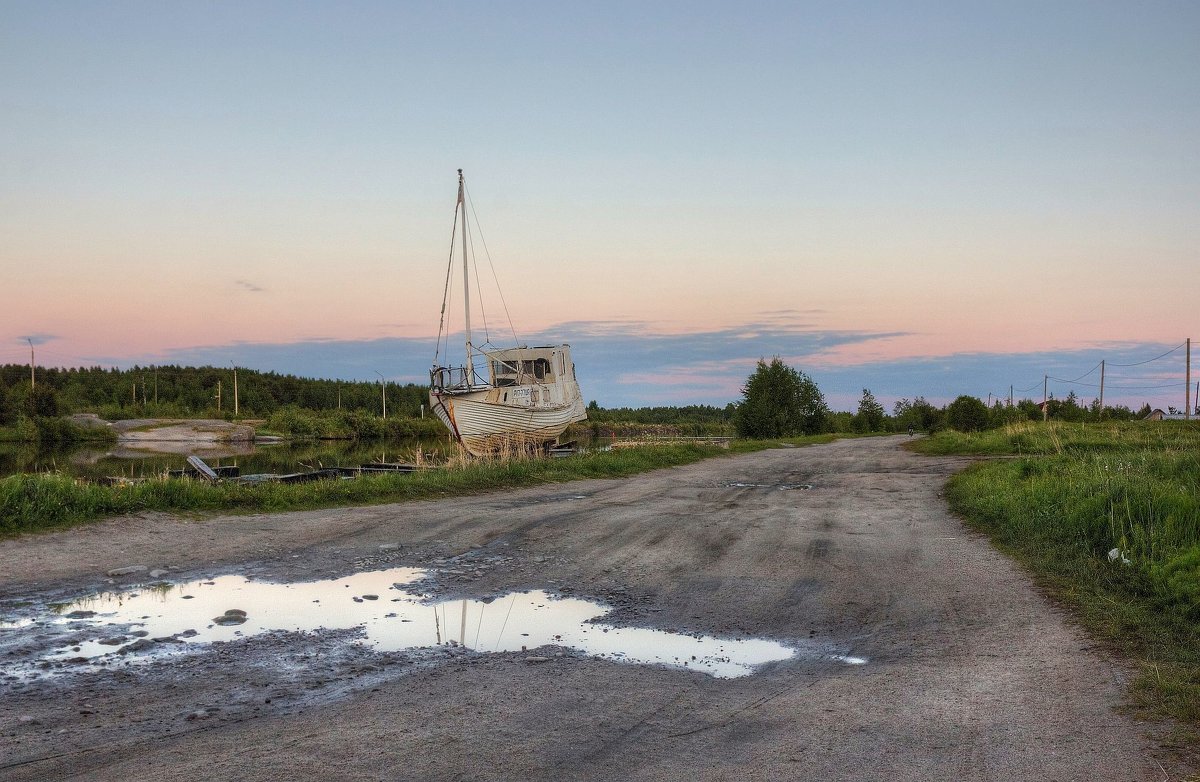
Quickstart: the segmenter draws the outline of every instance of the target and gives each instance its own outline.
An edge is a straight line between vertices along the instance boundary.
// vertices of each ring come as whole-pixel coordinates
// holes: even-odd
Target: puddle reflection
[[[646,628],[619,627],[590,621],[609,612],[604,604],[537,591],[512,593],[493,599],[426,602],[418,584],[430,571],[413,568],[396,568],[329,580],[285,584],[254,581],[235,575],[177,584],[150,586],[123,593],[106,593],[55,607],[56,614],[43,621],[56,629],[94,634],[95,638],[61,649],[45,659],[90,662],[107,655],[169,655],[199,644],[233,640],[272,631],[305,631],[362,628],[363,636],[357,641],[387,653],[453,644],[482,652],[531,650],[544,645],[566,646],[591,656],[632,663],[665,665],[701,671],[715,677],[730,678],[747,675],[763,664],[792,658],[798,650],[771,640],[698,636]],[[861,659],[816,653],[812,656],[860,665]]]

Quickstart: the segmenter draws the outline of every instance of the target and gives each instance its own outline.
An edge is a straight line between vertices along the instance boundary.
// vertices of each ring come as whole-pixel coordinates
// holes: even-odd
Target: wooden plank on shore
[[[188,455],[187,461],[198,473],[211,482],[216,482],[220,479],[217,474],[201,459],[195,455]]]

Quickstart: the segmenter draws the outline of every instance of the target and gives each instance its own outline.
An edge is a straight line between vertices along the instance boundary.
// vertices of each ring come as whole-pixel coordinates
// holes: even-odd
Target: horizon
[[[1048,399],[1065,399],[1073,391],[1082,407],[1098,401],[1101,361],[1105,361],[1105,407],[1125,406],[1135,411],[1145,406],[1166,410],[1170,408],[1184,409],[1184,402],[1164,393],[1162,385],[1152,380],[1150,386],[1130,386],[1128,377],[1112,373],[1148,365],[1185,354],[1186,342],[1155,355],[1123,364],[1104,358],[1098,359],[1090,370],[1070,379],[1047,375],[1045,388]],[[236,368],[331,382],[354,382],[372,384],[379,382],[375,370],[365,370],[362,375],[349,368],[341,375],[324,375],[264,366],[253,361],[220,363],[206,360],[203,352],[194,354],[195,360],[125,364],[121,366],[105,363],[70,366],[49,365],[38,361],[38,370],[50,368],[63,370],[92,368],[128,370],[173,367],[181,369],[225,369],[231,372]],[[919,392],[907,395],[892,396],[876,393],[868,386],[853,393],[838,393],[837,388],[844,388],[847,375],[861,380],[861,369],[852,366],[841,376],[828,370],[815,374],[796,366],[815,380],[832,412],[855,412],[862,390],[869,390],[890,415],[894,403],[903,397],[910,400],[921,397],[938,407],[944,406],[962,394],[940,395]],[[583,393],[586,401],[596,401],[602,408],[679,407],[690,405],[706,405],[721,408],[741,401],[741,387],[758,361],[748,363],[749,371],[737,381],[738,389],[736,396],[728,398],[713,396],[687,401],[674,401],[666,398],[655,401],[637,401],[635,397],[623,402],[603,403],[594,396]],[[992,356],[959,357],[959,363],[948,363],[940,359],[934,362],[914,362],[906,371],[937,388],[937,381],[930,378],[953,376],[970,360],[985,364],[995,360]],[[1043,388],[1042,381],[1020,390],[1012,386],[1010,392],[964,393],[991,404],[1007,402],[1011,393],[1013,405],[1024,400],[1039,402],[1037,391]],[[425,379],[400,375],[385,376],[389,382],[405,385],[427,386]],[[1120,349],[1096,350],[1092,355],[1134,357],[1127,345]],[[1052,354],[1028,356],[1028,369],[1053,360]],[[256,346],[242,345],[242,349],[281,349],[287,352],[295,351],[296,345]],[[836,386],[831,394],[829,387],[821,385],[839,377],[843,380],[842,386]],[[1194,390],[1190,398],[1193,407],[1200,407],[1200,391]],[[734,378],[728,375],[717,378],[713,388],[718,388]],[[408,348],[422,349],[426,346],[423,340],[408,341]],[[703,336],[687,335],[688,339],[704,344],[708,341]],[[894,373],[904,362],[895,362],[885,368]],[[581,382],[586,384],[588,372],[580,369]],[[30,363],[6,362],[11,365],[27,367]],[[1169,381],[1168,386],[1174,391],[1179,383]],[[1157,376],[1160,380],[1165,374],[1158,372]],[[738,359],[731,363],[745,363]],[[691,388],[700,384],[692,382]]]
[[[571,343],[585,398],[612,407],[729,403],[760,358],[778,357],[815,379],[834,410],[854,410],[865,387],[888,409],[899,398],[1039,394],[1044,374],[1055,398],[1094,399],[1099,361],[1109,361],[1105,403],[1182,408],[1185,398],[1182,344],[1194,331],[1200,196],[1200,6],[933,2],[919,7],[761,3],[734,10],[718,3],[500,9],[480,3],[442,9],[364,3],[299,8],[283,3],[207,8],[115,2],[101,6],[0,5],[0,101],[8,121],[0,126],[0,363],[27,363],[30,339],[43,366],[232,365],[310,377],[423,383],[433,356],[458,168],[463,168],[488,252],[522,342]]]

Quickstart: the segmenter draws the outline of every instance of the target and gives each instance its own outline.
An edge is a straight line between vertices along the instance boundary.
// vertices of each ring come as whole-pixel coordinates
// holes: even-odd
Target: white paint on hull
[[[555,406],[518,406],[487,401],[488,390],[463,393],[431,393],[431,404],[435,413],[473,455],[482,455],[509,447],[541,444],[556,439],[572,422],[586,419],[586,414],[581,398],[577,397],[569,403]]]

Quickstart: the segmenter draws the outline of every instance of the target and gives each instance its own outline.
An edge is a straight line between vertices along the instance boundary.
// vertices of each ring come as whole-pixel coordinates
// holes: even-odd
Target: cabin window
[[[493,384],[499,387],[512,386],[517,384],[516,376],[517,368],[511,364],[498,360],[493,360],[491,364]]]
[[[508,394],[506,391],[503,395],[503,401],[506,402],[508,401]]]
[[[537,380],[541,380],[545,378],[550,371],[550,366],[549,361],[543,358],[532,360],[526,360],[522,362],[522,374],[527,378],[531,377]]]
[[[531,400],[533,404],[538,404],[540,400],[540,395],[539,390],[535,389],[531,393]]]

